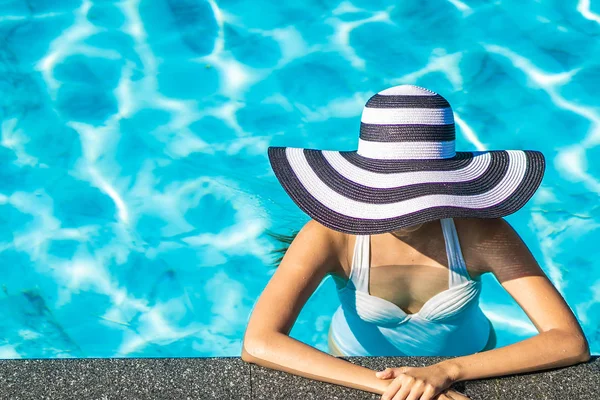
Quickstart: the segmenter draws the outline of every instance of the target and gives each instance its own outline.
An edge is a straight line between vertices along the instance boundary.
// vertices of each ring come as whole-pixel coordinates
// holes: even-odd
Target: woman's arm
[[[477,236],[479,237],[476,253],[480,255],[478,262],[485,271],[492,272],[507,291],[523,309],[540,333],[535,336],[514,344],[499,348],[466,356],[452,358],[427,367],[419,368],[404,367],[388,368],[376,375],[381,379],[385,379],[389,384],[381,399],[387,400],[392,398],[402,400],[409,399],[431,400],[435,394],[458,381],[484,378],[546,369],[571,365],[589,360],[590,353],[587,341],[576,318],[562,297],[545,275],[528,249],[519,236],[505,220],[504,219],[483,220]]]
[[[482,255],[482,265],[487,271],[492,272],[506,290],[522,308],[540,333],[535,336],[511,345],[467,356],[459,357],[442,362],[449,367],[454,379],[459,381],[533,371],[566,366],[590,360],[590,352],[588,343],[577,320],[563,298],[546,276],[525,244],[506,220],[500,218],[494,220],[486,221],[484,238],[480,241],[480,248],[478,253]]]
[[[289,333],[301,309],[325,276],[340,267],[345,237],[338,232],[332,231],[311,219],[301,230],[291,244],[277,269],[254,306],[244,337],[242,355],[244,361],[317,380],[381,394],[388,383],[378,379],[373,370],[353,364],[340,358],[330,355],[290,337]]]
[[[316,380],[340,385],[379,394],[383,393],[388,383],[377,378],[374,370],[353,364],[340,358],[335,357],[281,333],[271,333],[264,337],[260,338],[258,343],[252,341],[242,352],[242,359],[247,362]]]

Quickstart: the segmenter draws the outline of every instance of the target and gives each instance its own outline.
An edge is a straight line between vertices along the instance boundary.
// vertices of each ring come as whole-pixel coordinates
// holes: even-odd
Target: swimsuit
[[[439,293],[429,299],[417,313],[407,314],[393,302],[368,294],[370,262],[370,235],[357,235],[349,280],[344,280],[332,274],[341,304],[333,315],[330,330],[331,352],[348,356],[458,356],[476,353],[484,349],[490,336],[491,324],[479,306],[479,295],[481,291],[481,279],[474,280],[469,276],[461,251],[453,219],[449,218],[441,220],[448,260],[449,278],[449,289]]]

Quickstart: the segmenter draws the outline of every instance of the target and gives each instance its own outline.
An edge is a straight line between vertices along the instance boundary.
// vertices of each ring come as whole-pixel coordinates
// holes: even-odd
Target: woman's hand
[[[376,376],[381,379],[390,381],[382,396],[382,400],[421,400],[454,399],[464,399],[467,397],[458,397],[454,395],[458,393],[447,391],[443,394],[441,394],[455,382],[448,369],[438,363],[427,367],[409,367],[387,368],[385,370],[377,372]]]
[[[447,389],[434,398],[434,400],[470,400],[468,397],[462,394],[451,389]]]

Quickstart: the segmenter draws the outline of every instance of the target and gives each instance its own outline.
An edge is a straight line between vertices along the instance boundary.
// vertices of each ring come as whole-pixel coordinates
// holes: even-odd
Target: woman
[[[273,277],[254,306],[244,338],[242,360],[314,379],[382,394],[382,398],[398,400],[462,399],[466,398],[449,389],[454,382],[559,367],[587,361],[590,357],[588,342],[571,310],[543,272],[522,239],[502,217],[516,212],[528,201],[540,185],[546,164],[541,152],[514,150],[470,152],[456,152],[453,113],[447,101],[440,95],[418,86],[402,85],[387,89],[371,97],[362,112],[358,151],[341,151],[270,147],[268,153],[274,173],[290,197],[311,218],[294,237]],[[482,274],[492,273],[528,315],[540,334],[514,344],[496,349],[492,327],[478,305]],[[304,303],[327,275],[334,277],[341,305],[332,318],[329,341],[331,356],[288,336]],[[394,365],[378,373],[336,357],[358,355],[442,355],[455,357],[421,369]]]

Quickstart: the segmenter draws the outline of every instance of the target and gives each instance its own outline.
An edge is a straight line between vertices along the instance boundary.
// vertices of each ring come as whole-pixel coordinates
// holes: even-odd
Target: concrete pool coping
[[[70,359],[30,359],[0,360],[0,399],[30,399],[260,399],[380,399],[380,395],[305,378],[247,363],[237,357],[221,357],[217,358],[92,358]],[[473,399],[512,399],[594,399],[600,394],[600,357],[594,356],[589,362],[568,367],[533,373],[457,383],[454,388]],[[450,357],[341,357],[347,361],[373,369],[382,369],[388,366],[426,366]]]

